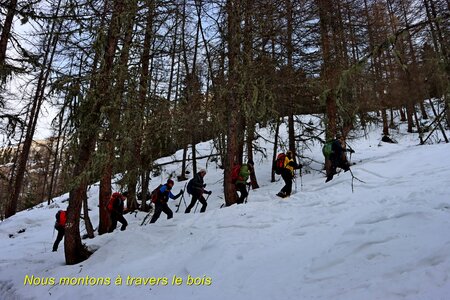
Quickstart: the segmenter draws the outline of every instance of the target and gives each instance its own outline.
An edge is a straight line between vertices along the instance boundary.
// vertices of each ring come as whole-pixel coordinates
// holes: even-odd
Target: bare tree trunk
[[[228,30],[227,34],[228,48],[228,64],[229,68],[228,89],[229,93],[226,99],[227,131],[227,144],[226,159],[224,165],[225,169],[224,174],[224,183],[225,199],[226,207],[236,203],[236,194],[234,184],[232,183],[231,172],[238,159],[239,145],[239,135],[238,131],[239,127],[239,117],[240,113],[239,106],[240,97],[239,86],[239,67],[240,47],[241,43],[240,36],[240,1],[227,0],[225,7],[227,15],[227,20]]]
[[[293,13],[293,5],[292,0],[285,0],[286,12],[287,23],[286,38],[287,66],[289,71],[289,74],[293,74],[293,45],[292,41],[294,16]],[[296,152],[295,130],[294,123],[294,101],[291,88],[291,93],[287,96],[289,97],[288,102],[289,104],[288,121],[289,150],[295,154]],[[296,155],[294,155],[294,160],[296,160]]]
[[[94,235],[94,231],[89,215],[88,200],[87,195],[86,195],[83,200],[83,218],[87,234],[88,238],[92,239],[92,238],[96,237]]]
[[[196,145],[194,141],[192,143],[191,149],[192,147],[192,166],[193,174],[196,174],[197,172],[197,162],[196,155],[197,157],[196,149]]]
[[[147,206],[146,204],[149,184],[150,178],[150,171],[146,170],[141,174],[142,189],[141,190],[142,204],[141,206],[142,210],[146,211],[147,210]]]
[[[253,148],[254,133],[255,129],[255,125],[253,124],[247,124],[247,136],[246,140],[247,144],[247,155],[248,161],[254,161]],[[250,182],[253,190],[259,188],[256,175],[256,171],[253,167],[253,169],[250,174]]]
[[[120,31],[120,17],[124,8],[124,4],[123,0],[115,0],[113,6],[113,12],[107,35],[103,63],[98,79],[98,83],[94,85],[93,89],[88,96],[88,100],[82,104],[88,107],[86,115],[82,116],[82,122],[80,122],[79,137],[79,147],[78,152],[75,157],[75,166],[72,177],[78,179],[78,185],[70,191],[69,204],[67,210],[67,219],[64,243],[66,263],[70,265],[78,263],[88,258],[90,253],[81,242],[79,227],[79,221],[82,202],[86,195],[89,179],[84,172],[89,166],[93,150],[94,152],[97,133],[100,126],[101,114],[101,110],[111,99],[109,93],[114,58]],[[106,209],[106,204],[100,201],[100,211],[102,215],[102,209]]]
[[[406,106],[407,124],[407,132],[412,133],[413,131],[413,117],[415,110],[413,105],[412,104],[410,99],[408,98]]]
[[[419,134],[420,143],[423,144],[423,134],[422,129],[421,129],[419,120],[417,114],[417,112],[414,105],[414,115],[416,123],[417,129],[417,130]]]
[[[9,5],[2,32],[0,39],[0,67],[3,67],[5,63],[7,46],[11,30],[13,20],[16,13],[17,5],[17,0],[11,0],[9,4]]]
[[[393,108],[390,108],[390,121],[389,126],[392,130],[393,129],[395,128],[394,117],[394,112]]]
[[[388,136],[389,134],[389,129],[387,117],[387,113],[385,109],[383,108],[381,112],[382,116],[383,124],[383,135]]]
[[[446,143],[449,143],[449,141],[447,137],[444,129],[440,121],[439,121],[438,125],[440,129]],[[434,115],[436,119],[439,117],[434,106],[432,101],[431,100],[430,98],[429,101],[429,102],[432,109]]]
[[[331,36],[333,21],[332,2],[329,0],[318,0],[320,24],[321,43],[323,60],[323,77],[328,89],[326,93],[326,115],[327,119],[326,128],[326,138],[329,139],[333,138],[337,132],[337,109],[334,89],[336,78],[336,66],[333,65],[333,61],[331,45]]]
[[[281,122],[280,118],[277,118],[276,121],[276,125],[274,143],[273,153],[272,166],[273,166],[274,166],[277,156],[278,143],[279,135],[279,130]],[[272,167],[271,176],[271,182],[275,182],[275,171],[273,167]]]
[[[182,165],[181,176],[181,181],[186,180],[186,164],[187,154],[188,148],[186,144],[185,147],[183,149]],[[193,174],[195,174],[194,172]]]
[[[50,205],[53,196],[53,192],[55,181],[55,177],[56,171],[59,167],[59,162],[58,158],[59,150],[61,139],[63,129],[62,122],[63,124],[64,111],[64,107],[60,113],[60,114],[58,122],[58,134],[56,140],[56,148],[54,152],[53,159],[53,166],[51,171],[50,180],[50,185],[49,185],[47,197],[48,197],[48,205]]]
[[[17,209],[17,205],[24,178],[25,172],[30,151],[41,107],[43,103],[46,84],[51,71],[51,67],[53,60],[62,24],[61,20],[55,20],[52,24],[51,28],[44,42],[43,48],[44,50],[44,57],[41,70],[39,75],[35,94],[34,95],[32,105],[27,126],[27,130],[22,150],[19,159],[18,167],[15,179],[14,187],[6,205],[5,216],[7,218],[15,214]],[[59,15],[59,12],[61,1],[59,1],[56,9],[55,16]],[[59,27],[55,32],[57,22],[60,22]]]
[[[400,116],[400,121],[405,122],[406,120],[406,115],[404,111],[403,107],[401,107],[399,108]]]

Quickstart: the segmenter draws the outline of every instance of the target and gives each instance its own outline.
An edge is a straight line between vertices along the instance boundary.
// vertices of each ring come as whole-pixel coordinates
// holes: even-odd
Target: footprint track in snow
[[[391,237],[387,237],[383,239],[377,240],[373,240],[365,242],[361,244],[352,251],[353,254],[361,252],[367,249],[377,245],[384,244],[393,240],[397,239],[399,237],[392,236]]]

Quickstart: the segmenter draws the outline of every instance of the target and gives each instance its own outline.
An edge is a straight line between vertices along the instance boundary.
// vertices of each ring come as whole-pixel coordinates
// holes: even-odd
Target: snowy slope
[[[97,250],[89,260],[74,266],[65,266],[62,245],[58,253],[51,252],[54,215],[59,208],[65,208],[67,196],[59,197],[51,207],[44,205],[18,214],[0,224],[0,299],[184,299],[449,299],[450,287],[450,195],[448,154],[450,145],[417,146],[417,136],[397,133],[398,144],[379,144],[380,130],[375,128],[365,137],[355,140],[350,145],[358,152],[351,158],[357,164],[352,168],[354,175],[366,183],[354,181],[354,194],[351,188],[351,174],[341,173],[325,185],[323,175],[318,172],[321,155],[319,145],[310,145],[312,150],[304,150],[302,155],[314,158],[303,176],[303,188],[298,178],[298,193],[283,201],[273,195],[282,187],[282,181],[270,183],[270,162],[259,155],[256,160],[257,174],[261,188],[250,192],[249,204],[218,209],[223,201],[221,171],[212,163],[200,162],[200,167],[209,166],[205,181],[213,192],[206,214],[176,214],[172,220],[166,220],[164,213],[156,224],[139,227],[144,213],[125,215],[130,224],[125,232],[117,231],[85,241],[88,246]],[[24,286],[24,276],[53,277],[58,281],[60,277],[111,277],[110,286]],[[174,274],[185,279],[189,276],[211,278],[213,284],[206,286],[171,285]],[[168,277],[168,285],[126,285],[127,275],[135,277]],[[98,186],[90,189],[91,218],[94,224],[98,223],[97,204]],[[205,143],[198,146],[202,154],[210,153],[211,144]],[[271,157],[271,145],[261,140],[260,146],[267,149],[267,156]],[[113,283],[119,274],[124,281],[119,287]],[[164,172],[171,173],[179,165],[170,165]],[[270,137],[269,130],[261,129],[261,135]],[[153,180],[151,188],[156,186],[162,178]],[[185,184],[177,183],[175,192]],[[174,212],[177,201],[171,201]],[[23,228],[27,230],[23,233],[16,233]]]

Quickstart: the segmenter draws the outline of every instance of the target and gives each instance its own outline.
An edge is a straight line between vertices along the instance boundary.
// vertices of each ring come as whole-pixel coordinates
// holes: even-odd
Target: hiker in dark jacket
[[[281,175],[285,183],[285,185],[277,195],[278,196],[282,198],[284,198],[290,196],[292,191],[292,184],[294,177],[295,173],[294,169],[299,169],[303,166],[301,164],[297,164],[294,160],[292,151],[288,151],[286,154],[285,160],[284,167],[281,172]]]
[[[117,222],[120,222],[122,225],[120,229],[121,231],[125,230],[128,224],[126,220],[123,215],[124,211],[124,202],[128,196],[128,192],[124,192],[123,194],[116,192],[114,193],[113,193],[108,204],[107,208],[110,213],[111,225],[108,231],[108,232],[112,232],[116,229],[117,225]]]
[[[253,169],[253,161],[248,161],[248,163],[242,165],[239,171],[239,176],[235,184],[236,191],[240,193],[240,195],[237,199],[237,204],[241,204],[245,202],[244,201],[248,196],[247,185],[251,184],[250,183],[246,183]]]
[[[355,153],[353,149],[346,149],[345,145],[345,141],[343,135],[337,134],[335,139],[332,143],[332,152],[330,153],[329,160],[330,160],[329,165],[327,169],[327,177],[326,182],[331,181],[336,173],[337,166],[342,169],[346,172],[350,170],[350,165],[347,159],[345,152]]]
[[[198,199],[202,205],[200,212],[202,213],[206,211],[207,204],[206,200],[203,196],[204,193],[209,195],[213,192],[204,190],[206,186],[203,179],[206,174],[206,170],[205,169],[201,169],[194,177],[192,180],[192,188],[191,195],[192,193],[192,198],[191,202],[187,208],[186,207],[185,213],[190,213],[191,209],[194,207]]]
[[[160,216],[162,211],[163,212],[167,215],[167,219],[171,219],[173,217],[173,213],[171,209],[169,208],[168,203],[169,198],[174,200],[178,198],[182,195],[183,191],[184,190],[180,190],[180,191],[177,195],[173,195],[171,191],[174,185],[174,181],[170,179],[168,179],[166,184],[162,185],[160,189],[157,192],[157,199],[155,203],[155,211],[150,222],[151,223],[155,223]]]
[[[58,211],[55,217],[56,217],[56,221],[54,227],[58,232],[57,237],[53,245],[53,252],[56,252],[60,242],[61,242],[64,237],[65,232],[66,216],[67,218],[66,211],[62,210],[61,210],[59,211]]]

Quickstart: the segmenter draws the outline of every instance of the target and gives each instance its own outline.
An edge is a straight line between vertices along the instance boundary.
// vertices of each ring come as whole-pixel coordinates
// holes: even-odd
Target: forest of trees
[[[112,177],[118,173],[124,174],[119,183],[129,193],[127,208],[137,208],[136,193],[146,194],[156,159],[184,148],[183,165],[178,178],[185,178],[189,159],[192,172],[196,172],[196,143],[213,139],[218,163],[224,170],[225,204],[232,205],[236,200],[230,174],[234,164],[253,157],[257,126],[271,126],[277,131],[282,121],[288,122],[289,148],[295,152],[298,142],[305,140],[302,132],[296,132],[297,115],[306,113],[323,114],[327,140],[340,131],[345,137],[353,129],[374,121],[372,112],[376,112],[382,121],[384,136],[396,127],[393,117],[399,115],[408,126],[408,132],[426,132],[419,120],[428,118],[426,107],[432,98],[443,103],[446,109],[433,111],[437,127],[450,126],[449,0],[143,0],[60,0],[30,1],[5,0],[0,2],[0,133],[3,137],[0,163],[8,165],[0,175],[1,217],[7,218],[26,207],[25,185],[30,176],[29,167],[38,121],[48,107],[57,112],[52,124],[54,132],[45,159],[45,178],[35,195],[38,202],[64,192],[70,192],[65,241],[66,264],[75,264],[90,256],[80,237],[80,215],[89,224],[86,192],[91,183],[100,182],[99,203],[100,215],[99,234],[105,233],[109,222],[106,207],[111,194]],[[421,142],[427,136],[420,134]],[[323,141],[320,136],[310,137]]]

